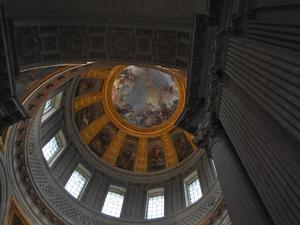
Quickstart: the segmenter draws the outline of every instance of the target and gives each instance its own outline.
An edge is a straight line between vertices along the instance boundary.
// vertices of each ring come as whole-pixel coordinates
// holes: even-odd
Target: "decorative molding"
[[[140,172],[146,172],[148,167],[148,138],[142,137],[140,138],[139,139],[139,143],[138,150],[136,158],[134,170]]]
[[[86,108],[88,106],[101,101],[102,99],[102,95],[98,93],[92,93],[84,95],[78,97],[74,99],[74,111],[77,112],[81,110],[82,109]]]
[[[112,101],[111,95],[114,81],[115,77],[119,76],[120,73],[124,71],[127,65],[119,65],[113,67],[109,76],[104,84],[103,91],[103,100],[104,110],[116,127],[123,130],[129,134],[133,136],[140,137],[148,137],[146,138],[158,137],[164,132],[172,130],[175,126],[175,122],[178,118],[183,110],[185,103],[185,79],[179,71],[177,72],[171,71],[171,75],[175,74],[178,75],[173,77],[176,83],[177,89],[178,87],[179,98],[177,107],[174,113],[163,123],[159,125],[148,128],[144,128],[138,127],[128,123],[121,118],[114,105]],[[154,69],[161,70],[161,67],[153,67]],[[163,72],[169,72],[165,67]]]
[[[61,50],[61,57],[64,58],[86,58],[87,56],[87,51],[89,47],[88,36],[85,27],[73,26],[60,26],[59,28],[58,41],[58,45]],[[53,42],[47,41],[46,40],[50,40],[49,36],[45,41],[45,38],[44,39],[44,44],[46,49],[51,49]]]
[[[169,135],[169,133],[162,133],[161,136],[162,143],[164,147],[165,151],[165,157],[166,167],[168,168],[173,166],[177,164],[178,162],[177,154],[175,148],[171,139]]]
[[[109,75],[112,72],[108,69],[104,68],[100,68],[96,69],[92,69],[85,72],[80,76],[84,79],[90,79],[94,78],[99,79],[103,79],[103,80],[107,79]]]
[[[197,224],[203,218],[218,204],[221,197],[221,190],[219,184],[215,183],[209,193],[204,196],[202,200],[190,207],[175,213],[158,221],[138,220],[127,220],[123,218],[112,220],[101,214],[86,207],[85,203],[74,201],[64,190],[57,182],[57,178],[52,175],[47,165],[43,159],[40,143],[36,141],[40,131],[40,123],[41,107],[47,96],[37,99],[36,97],[52,83],[51,87],[59,87],[76,76],[83,72],[80,68],[77,71],[71,72],[67,75],[63,74],[58,75],[54,78],[47,81],[38,87],[26,100],[25,108],[31,106],[30,115],[31,119],[12,127],[9,140],[8,160],[11,174],[14,170],[16,177],[12,177],[13,190],[17,193],[18,199],[21,199],[23,205],[32,205],[26,210],[30,211],[29,216],[34,219],[38,219],[42,213],[45,223],[54,224],[101,224],[111,225],[120,224],[124,225],[141,224],[170,225],[176,224],[185,225]],[[145,183],[149,182],[154,183],[163,182],[179,174],[185,174],[187,171],[194,170],[202,154],[196,152],[182,165],[160,173],[155,173],[148,175],[137,173],[133,175],[105,164],[100,164],[97,160],[97,164],[104,167],[95,167],[94,171],[106,174],[111,175],[111,179],[121,182],[133,182],[136,184],[142,181]],[[88,156],[86,146],[77,143],[81,142],[78,136],[73,136],[71,145],[79,151],[83,151]],[[67,85],[72,92],[65,95],[66,100],[75,93],[71,86],[79,80],[75,79]],[[76,135],[74,122],[71,124],[67,124],[67,128],[74,129],[70,134]],[[70,101],[66,109],[72,116],[72,105]],[[91,167],[94,166],[92,159],[89,163]],[[84,160],[90,160],[85,155]],[[60,75],[63,79],[57,79]],[[112,171],[118,171],[116,174]],[[40,224],[41,222],[35,223]]]
[[[44,65],[59,62],[62,60],[72,62],[100,61],[111,62],[133,63],[135,64],[142,63],[152,65],[160,65],[187,70],[190,63],[190,55],[191,35],[192,29],[190,25],[186,28],[175,27],[153,26],[149,24],[144,26],[131,24],[120,27],[109,24],[98,25],[94,23],[88,24],[78,24],[67,22],[60,24],[30,20],[21,22],[19,21],[13,21],[13,29],[16,34],[17,55],[19,56],[19,61],[22,67],[29,67],[32,65]]]
[[[8,214],[8,220],[6,224],[7,225],[15,225],[14,221],[15,217],[17,217],[23,225],[31,225],[30,220],[26,215],[22,212],[21,207],[16,198],[13,197],[10,202],[10,208]]]
[[[66,101],[65,108],[65,120],[67,128],[73,130],[69,134],[72,144],[77,147],[78,152],[96,168],[104,173],[108,174],[112,177],[126,181],[131,182],[147,183],[156,182],[161,182],[170,178],[186,172],[192,167],[196,165],[198,160],[202,157],[203,151],[195,151],[187,158],[185,162],[164,170],[155,172],[139,173],[133,171],[129,171],[118,168],[110,165],[104,162],[98,157],[94,157],[94,154],[87,144],[82,141],[76,125],[74,120],[72,102],[73,96],[75,95],[76,87],[78,83],[79,79],[77,78],[72,81],[68,89],[65,97]],[[112,68],[112,73],[116,73],[114,72],[119,68],[117,67]],[[183,79],[182,77],[177,75],[179,79]],[[95,65],[95,67],[99,68],[99,65]],[[166,68],[162,68],[163,70],[168,69]],[[172,71],[172,76],[174,72]]]
[[[98,132],[109,122],[109,118],[104,114],[98,118],[86,127],[80,132],[80,135],[83,141],[88,144],[88,143],[92,142],[91,141]]]
[[[125,139],[126,135],[126,134],[124,131],[120,130],[118,132],[108,147],[108,148],[105,152],[102,158],[104,161],[112,165],[115,165],[117,159],[120,151],[120,149]]]

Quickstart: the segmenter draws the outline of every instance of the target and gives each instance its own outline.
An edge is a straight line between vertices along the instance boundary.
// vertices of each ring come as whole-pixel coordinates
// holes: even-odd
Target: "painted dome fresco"
[[[118,65],[108,69],[93,69],[81,75],[76,88],[73,105],[75,120],[76,125],[80,134],[81,138],[93,153],[101,160],[120,169],[137,172],[154,172],[178,166],[182,162],[191,157],[195,149],[191,141],[192,136],[175,125],[176,121],[180,115],[184,106],[185,96],[186,78],[184,74],[178,71],[159,67],[146,67],[130,65]]]
[[[163,123],[175,112],[178,102],[178,89],[175,80],[169,75],[158,70],[150,68],[143,68],[135,66],[128,66],[115,80],[113,85],[112,98],[113,103],[117,111],[125,121],[139,127],[151,127]]]

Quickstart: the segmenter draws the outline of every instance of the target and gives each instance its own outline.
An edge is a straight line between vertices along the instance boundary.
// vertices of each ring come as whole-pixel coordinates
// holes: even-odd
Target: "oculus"
[[[134,66],[128,66],[123,72],[118,75],[114,81],[112,91],[112,101],[115,108],[118,113],[123,120],[132,125],[142,128],[147,128],[160,125],[170,118],[170,117],[176,110],[178,104],[179,98],[178,90],[176,82],[172,76],[156,69]]]

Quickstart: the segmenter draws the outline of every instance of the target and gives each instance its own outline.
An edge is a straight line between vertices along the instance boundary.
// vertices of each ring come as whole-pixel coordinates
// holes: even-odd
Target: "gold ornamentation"
[[[148,139],[145,137],[141,137],[139,140],[139,144],[136,157],[135,162],[134,170],[137,171],[141,172],[145,172],[147,171],[148,163]]]
[[[101,101],[102,99],[102,95],[98,93],[92,93],[77,97],[74,102],[74,111],[77,112],[84,108],[86,108],[88,106]]]
[[[194,136],[188,132],[186,131],[184,131],[184,133],[188,140],[191,145],[192,145],[194,151],[196,148],[196,146],[193,142],[193,140]]]
[[[162,133],[161,136],[162,143],[164,147],[165,152],[165,156],[166,166],[168,168],[173,166],[177,164],[178,162],[178,160],[176,150],[171,139],[169,135],[169,133]]]
[[[120,150],[121,147],[125,139],[126,135],[125,131],[119,130],[117,134],[113,140],[108,147],[104,154],[102,158],[103,160],[110,164],[115,165],[115,163],[118,157]]]
[[[96,134],[109,122],[109,119],[105,114],[98,118],[86,127],[80,132],[80,135],[82,139],[85,143],[89,144]]]
[[[20,204],[16,199],[15,197],[12,197],[10,204],[10,208],[8,214],[8,220],[6,224],[9,225],[13,225],[14,221],[15,216],[16,217],[20,220],[23,225],[30,225],[31,223],[29,222],[30,220],[26,214],[23,211]]]
[[[161,138],[164,149],[166,168],[174,166],[178,163],[177,153],[169,133],[176,127],[175,124],[185,105],[186,76],[182,71],[158,66],[150,66],[151,68],[160,70],[173,76],[178,89],[178,104],[176,109],[169,119],[159,125],[146,128],[138,127],[130,124],[123,120],[116,110],[116,109],[112,101],[112,91],[115,78],[121,74],[129,65],[118,65],[110,69],[92,69],[86,72],[82,76],[83,79],[100,79],[104,80],[102,92],[89,94],[77,97],[74,102],[74,111],[76,112],[94,103],[102,101],[105,113],[104,115],[98,118],[80,132],[81,137],[85,143],[89,144],[92,140],[104,127],[108,122],[112,122],[119,130],[117,134],[112,141],[104,153],[101,159],[114,166],[117,160],[123,143],[127,135],[134,136],[139,138],[139,142],[134,164],[134,171],[139,172],[147,172],[148,166],[148,138]],[[195,149],[195,146],[192,142],[192,135],[185,132],[186,137]]]
[[[83,79],[94,79],[92,78],[101,79],[106,79],[109,75],[110,74],[110,70],[106,69],[92,69],[94,70],[90,70],[84,73],[82,76]]]
[[[175,123],[178,118],[183,110],[185,103],[185,85],[186,79],[181,75],[177,74],[177,76],[174,75],[174,71],[168,72],[174,76],[176,84],[178,88],[179,97],[179,101],[177,107],[175,111],[169,119],[163,123],[159,125],[148,128],[143,128],[137,127],[128,123],[123,120],[117,112],[112,102],[111,96],[113,85],[115,78],[127,68],[127,65],[120,65],[114,67],[111,72],[104,85],[103,98],[103,103],[105,112],[110,116],[112,121],[118,128],[123,130],[127,133],[134,136],[139,137],[146,137],[151,138],[160,136],[164,132],[168,132],[174,128],[175,128]],[[158,67],[153,67],[156,69],[161,69]]]

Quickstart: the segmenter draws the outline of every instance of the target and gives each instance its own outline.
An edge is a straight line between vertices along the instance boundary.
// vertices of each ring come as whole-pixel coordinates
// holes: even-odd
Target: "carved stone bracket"
[[[217,116],[218,106],[220,97],[222,92],[222,88],[224,81],[223,63],[224,55],[224,48],[228,34],[228,32],[221,31],[217,33],[215,40],[213,51],[213,55],[208,74],[208,90],[206,98],[206,113],[208,120],[207,124],[197,129],[197,134],[193,141],[195,145],[207,151],[210,156],[208,145],[209,147],[209,138],[214,136],[215,132],[220,126]]]
[[[216,115],[217,110],[217,106],[219,101],[221,90],[221,82],[223,74],[220,69],[216,71],[211,71],[210,73],[210,77],[209,92],[207,98],[207,108],[206,108],[208,119],[208,123],[205,127],[201,127],[197,132],[197,136],[193,139],[193,143],[206,151],[209,151],[209,137],[210,137],[214,136],[215,132],[216,129],[220,126],[219,123],[218,119]]]

